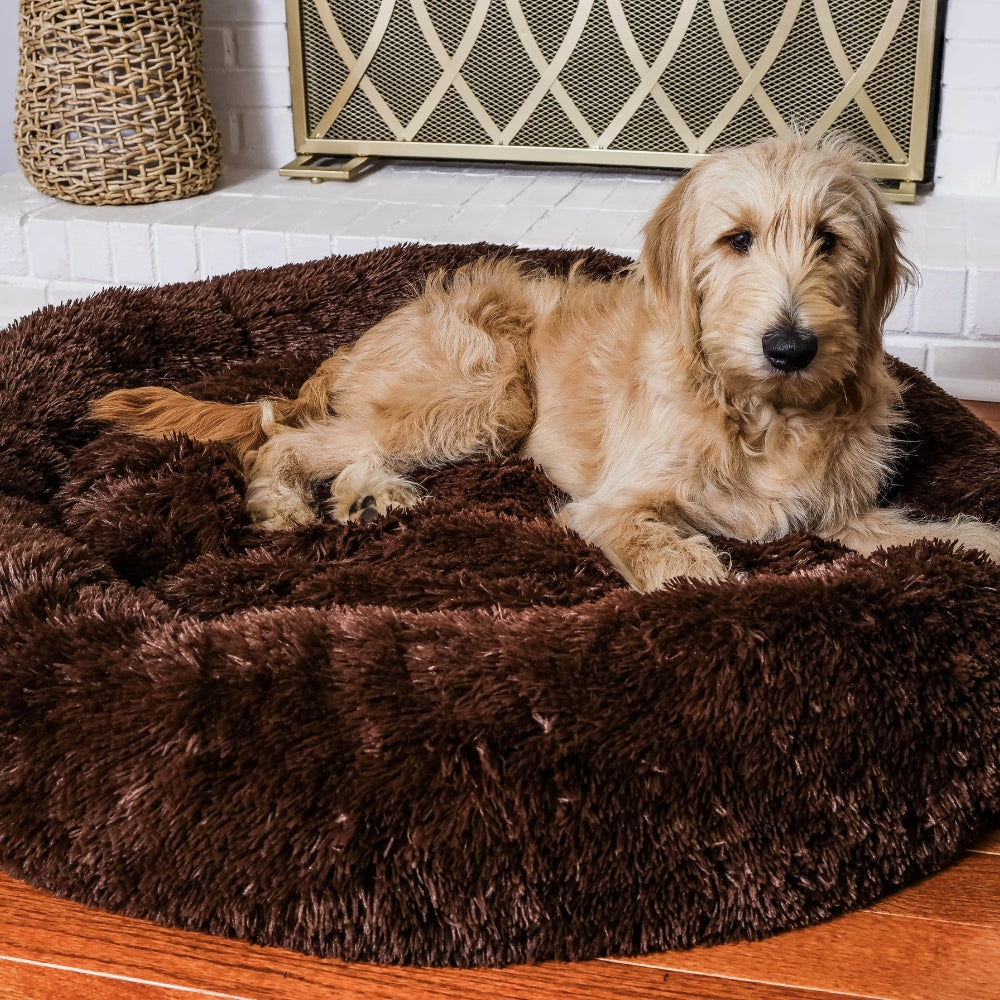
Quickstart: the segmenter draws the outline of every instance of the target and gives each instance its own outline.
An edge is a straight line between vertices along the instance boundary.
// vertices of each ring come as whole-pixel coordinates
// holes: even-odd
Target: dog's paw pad
[[[385,499],[381,502],[376,496],[369,494],[361,498],[355,499],[351,504],[348,511],[348,519],[357,523],[366,524],[372,523],[380,519],[387,511],[390,506],[395,506],[392,502]]]
[[[359,519],[361,523],[370,523],[378,520],[381,514],[375,497],[371,495],[367,495],[361,502],[361,507]]]
[[[361,514],[361,519],[365,520],[364,513],[375,508],[377,517],[377,499],[372,495],[367,495],[362,498],[354,500],[349,509],[349,516],[354,517]],[[375,518],[368,518],[369,521]]]

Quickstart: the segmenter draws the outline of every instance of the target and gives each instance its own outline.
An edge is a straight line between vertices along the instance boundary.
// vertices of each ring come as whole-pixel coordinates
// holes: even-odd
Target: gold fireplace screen
[[[650,167],[689,167],[715,148],[744,144],[793,129],[815,136],[834,128],[853,134],[869,150],[872,175],[898,183],[896,197],[910,198],[924,174],[938,0],[287,0],[296,159],[280,171],[287,176],[348,176],[370,156],[431,157]],[[325,164],[330,157],[351,158],[342,168]]]

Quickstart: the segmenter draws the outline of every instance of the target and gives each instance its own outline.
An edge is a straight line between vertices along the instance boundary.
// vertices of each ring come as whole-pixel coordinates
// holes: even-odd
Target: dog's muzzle
[[[807,367],[815,357],[818,349],[818,341],[816,335],[810,330],[794,326],[772,328],[762,336],[762,350],[769,363],[779,371],[787,373],[799,371]]]

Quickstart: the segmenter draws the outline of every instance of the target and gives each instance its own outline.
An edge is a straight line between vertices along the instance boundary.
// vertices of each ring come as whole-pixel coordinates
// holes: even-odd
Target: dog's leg
[[[261,529],[276,530],[309,524],[317,518],[308,494],[309,480],[296,451],[300,431],[286,430],[270,438],[253,454],[247,477],[246,507],[252,521]]]
[[[636,498],[630,500],[606,501],[599,498],[570,502],[560,510],[557,516],[558,521],[601,549],[631,587],[642,592],[655,590],[678,578],[714,581],[725,578],[727,571],[720,555],[707,538],[686,524],[673,504]]]
[[[325,421],[301,428],[282,427],[256,452],[248,474],[247,507],[252,519],[260,528],[272,530],[308,524],[316,520],[317,514],[312,505],[310,486],[317,481],[333,477],[333,514],[340,520],[368,520],[394,506],[409,506],[418,500],[416,488],[386,466],[370,433],[357,427],[353,421],[332,417]]]
[[[406,373],[390,369],[375,373],[377,392],[358,390],[338,397],[338,402],[349,415],[336,415],[300,428],[269,424],[270,438],[255,452],[248,475],[247,506],[252,519],[263,529],[277,529],[312,523],[315,519],[310,484],[333,477],[329,510],[340,522],[374,520],[392,507],[410,507],[420,500],[420,489],[404,476],[410,469],[497,450],[498,426],[515,427],[520,435],[530,413],[520,386],[501,385],[498,393],[489,381],[478,395],[457,379],[437,395],[426,380],[423,387],[426,399],[416,399],[417,388],[408,382]],[[393,398],[393,404],[379,405],[379,396]]]
[[[875,508],[862,513],[848,525],[825,533],[823,536],[840,542],[849,548],[867,555],[879,548],[909,544],[920,539],[936,539],[953,542],[964,548],[984,551],[994,562],[1000,562],[1000,527],[970,517],[960,516],[948,521],[922,521],[911,519],[900,508]]]
[[[311,523],[317,516],[311,505],[310,484],[332,478],[330,510],[338,520],[372,520],[392,507],[407,507],[419,501],[419,490],[404,477],[414,468],[509,451],[527,434],[534,416],[528,343],[535,315],[518,269],[497,266],[430,281],[424,295],[389,315],[339,355],[331,371],[318,373],[318,403],[297,428],[272,421],[263,427],[268,436],[249,464],[248,505],[252,518],[264,529]]]

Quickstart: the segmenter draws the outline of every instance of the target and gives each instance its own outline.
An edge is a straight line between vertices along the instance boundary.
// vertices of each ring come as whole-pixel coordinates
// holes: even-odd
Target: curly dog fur
[[[894,458],[892,431],[900,422],[900,387],[886,369],[881,328],[912,271],[901,252],[899,228],[846,141],[831,138],[818,145],[793,137],[711,155],[673,187],[645,227],[642,253],[633,268],[609,283],[530,272],[514,261],[486,261],[430,279],[424,292],[328,359],[292,399],[273,399],[237,406],[198,401],[163,388],[124,389],[93,402],[90,414],[151,436],[183,432],[197,439],[230,441],[242,454],[248,473],[247,509],[262,529],[289,528],[316,520],[309,485],[333,476],[329,508],[336,519],[369,521],[390,507],[418,503],[418,489],[406,478],[414,469],[482,454],[514,451],[537,462],[570,499],[556,514],[561,523],[601,548],[631,587],[648,592],[680,577],[715,580],[728,570],[708,535],[763,541],[804,529],[863,552],[929,537],[983,550],[1000,562],[1000,529],[971,519],[922,523],[877,502]]]

